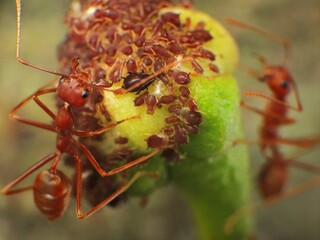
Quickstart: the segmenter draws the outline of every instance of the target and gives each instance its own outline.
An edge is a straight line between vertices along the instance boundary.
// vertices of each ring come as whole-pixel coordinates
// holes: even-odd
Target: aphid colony
[[[158,136],[150,136],[149,147],[168,147],[188,143],[188,133],[197,133],[199,124],[203,121],[195,101],[190,95],[187,85],[191,82],[190,75],[202,73],[203,69],[196,59],[207,59],[210,65],[214,65],[215,54],[201,47],[204,43],[211,40],[212,36],[205,29],[205,25],[202,21],[192,28],[190,19],[185,23],[180,22],[179,15],[173,12],[159,13],[160,8],[172,6],[170,1],[137,2],[125,1],[109,1],[108,4],[103,4],[99,1],[91,1],[78,12],[73,11],[68,14],[67,21],[70,31],[66,42],[60,46],[60,59],[61,63],[67,63],[75,56],[81,56],[81,68],[85,71],[90,71],[97,84],[113,87],[120,86],[125,89],[131,88],[128,92],[136,92],[136,97],[134,101],[134,106],[140,106],[145,105],[148,114],[153,114],[156,109],[166,105],[171,115],[166,120],[166,125]],[[192,67],[187,71],[167,67],[172,64],[182,58],[189,58]],[[164,71],[146,82],[139,84],[145,78],[161,70]],[[69,66],[64,64],[64,71],[68,72]],[[132,88],[133,84],[138,84],[137,87]],[[155,86],[153,90],[150,85]]]

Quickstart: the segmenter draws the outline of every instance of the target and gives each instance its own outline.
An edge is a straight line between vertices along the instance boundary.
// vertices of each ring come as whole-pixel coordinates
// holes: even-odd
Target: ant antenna
[[[263,98],[268,100],[273,101],[277,103],[285,106],[291,109],[296,111],[301,112],[303,108],[297,91],[295,85],[294,86],[294,91],[296,96],[297,106],[292,106],[288,104],[287,104],[282,101],[270,96],[263,93],[257,92],[249,92],[245,93],[245,96],[250,97],[258,97]]]
[[[231,25],[248,30],[249,30],[264,36],[272,40],[281,44],[284,48],[284,60],[283,65],[286,65],[288,61],[291,50],[291,46],[289,41],[275,34],[265,30],[257,27],[250,24],[246,23],[230,18],[226,18],[225,20],[227,23],[227,24]]]
[[[61,73],[48,69],[40,67],[30,63],[27,61],[21,58],[20,58],[21,32],[21,0],[16,0],[16,12],[17,16],[16,31],[16,60],[20,63],[33,68],[49,73],[60,76],[67,77],[67,75]]]

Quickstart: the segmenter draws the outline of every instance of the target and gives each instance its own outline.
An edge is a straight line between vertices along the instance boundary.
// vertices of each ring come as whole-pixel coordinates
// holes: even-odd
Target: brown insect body
[[[122,88],[127,89],[135,85],[150,75],[143,73],[129,73],[124,79]],[[140,86],[137,87],[130,90],[129,92],[135,92],[138,94],[152,84],[155,80],[155,78],[152,78]]]
[[[267,198],[271,197],[280,193],[284,190],[288,177],[288,163],[284,160],[282,158],[279,158],[275,159],[271,159],[266,162],[261,169],[258,176],[258,184],[260,192],[263,198]]]
[[[54,220],[62,215],[65,211],[68,205],[70,200],[71,190],[71,183],[70,179],[61,172],[62,171],[57,170],[53,172],[45,170],[40,173],[37,177],[34,183],[33,188],[34,201],[36,205],[43,215],[44,215],[50,220]]]

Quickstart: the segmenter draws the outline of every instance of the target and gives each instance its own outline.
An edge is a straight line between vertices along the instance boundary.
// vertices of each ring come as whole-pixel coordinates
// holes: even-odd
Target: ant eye
[[[281,87],[285,89],[289,88],[289,82],[287,80],[283,80],[281,83]]]
[[[88,97],[89,95],[89,91],[88,90],[84,90],[82,93],[82,98],[84,99]]]
[[[59,81],[59,83],[60,83],[64,82],[65,78],[66,77],[61,77]]]

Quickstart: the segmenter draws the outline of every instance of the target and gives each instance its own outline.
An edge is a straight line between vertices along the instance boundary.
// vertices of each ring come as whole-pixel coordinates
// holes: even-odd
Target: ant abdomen
[[[285,162],[279,162],[267,161],[261,170],[259,175],[258,178],[258,183],[260,192],[263,197],[266,198],[280,194],[283,190],[287,181],[288,175],[288,169]]]
[[[61,172],[62,171],[56,170],[54,173],[47,170],[40,173],[37,177],[34,183],[33,189],[34,197],[34,201],[37,207],[41,212],[44,215],[50,220],[54,220],[62,215],[65,211],[68,205],[70,200],[71,188],[71,182],[68,177]]]

